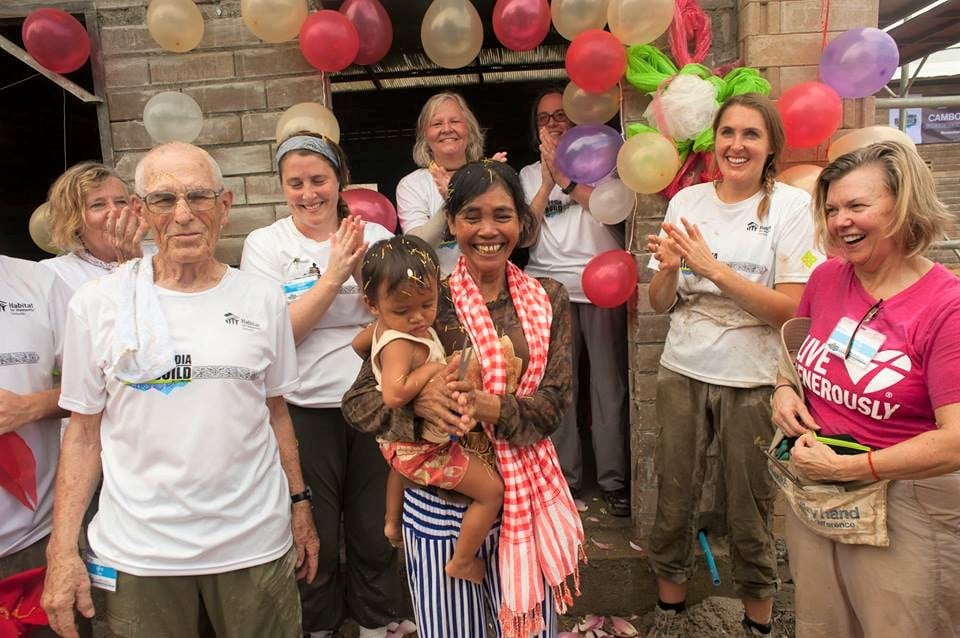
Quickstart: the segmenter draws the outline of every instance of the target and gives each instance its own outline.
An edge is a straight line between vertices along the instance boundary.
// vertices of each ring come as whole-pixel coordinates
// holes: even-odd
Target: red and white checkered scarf
[[[498,560],[502,584],[502,602],[499,617],[505,638],[527,638],[543,629],[541,604],[545,596],[543,580],[552,588],[559,613],[563,613],[574,600],[566,578],[573,576],[573,593],[580,596],[578,559],[585,556],[582,545],[584,538],[581,521],[563,475],[555,449],[549,437],[529,446],[517,447],[494,437],[493,424],[483,425],[493,442],[499,468],[504,484],[504,499]],[[449,279],[451,294],[459,321],[469,334],[481,367],[484,391],[499,395],[505,394],[507,375],[503,350],[486,304],[461,255]],[[536,391],[546,369],[553,305],[539,282],[508,262],[506,271],[508,288],[528,346],[529,362],[516,391],[516,397],[528,397]]]

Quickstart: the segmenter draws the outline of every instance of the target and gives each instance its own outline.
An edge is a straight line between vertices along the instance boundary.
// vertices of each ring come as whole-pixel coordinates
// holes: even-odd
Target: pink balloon
[[[604,308],[613,308],[622,305],[634,294],[638,281],[636,262],[631,254],[624,250],[610,250],[594,256],[587,264],[583,271],[581,281],[584,292],[589,300],[595,305]]]
[[[384,195],[376,191],[365,188],[354,188],[343,191],[340,196],[345,202],[350,210],[351,214],[358,215],[364,220],[378,224],[393,232],[397,229],[397,214],[393,203]]]
[[[359,51],[359,36],[356,28],[346,16],[334,10],[322,10],[312,14],[304,21],[299,34],[299,46],[306,60],[313,66],[322,71],[335,72],[343,70],[355,61]]]
[[[534,49],[542,43],[549,31],[551,22],[551,16],[550,9],[546,0],[497,0],[493,10],[492,22],[495,34],[499,41],[509,49],[517,51],[525,51]]]
[[[572,41],[566,53],[565,64],[568,75],[574,83],[588,93],[602,93],[616,85],[626,69],[626,51],[623,44],[612,34],[600,29],[592,29],[583,32]]]
[[[378,0],[347,0],[338,10],[348,18],[355,27],[359,36],[359,49],[355,60],[356,64],[365,65],[374,64],[380,61],[390,49],[393,37],[393,29],[390,17],[385,9]]]
[[[26,18],[22,26],[22,37],[26,50],[39,64],[52,71],[59,73],[70,73],[82,67],[90,56],[90,42],[88,33],[80,22],[70,14],[60,9],[43,8],[32,11]]]

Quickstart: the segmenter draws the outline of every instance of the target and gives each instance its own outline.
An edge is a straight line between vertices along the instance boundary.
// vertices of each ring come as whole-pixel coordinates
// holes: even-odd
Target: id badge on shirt
[[[96,557],[91,554],[87,554],[85,562],[86,568],[91,582],[91,586],[113,592],[115,592],[117,587],[117,570],[105,564]]]
[[[309,291],[318,281],[319,277],[311,274],[288,281],[283,284],[283,290],[288,303],[293,301]]]
[[[856,321],[848,317],[843,317],[837,324],[827,341],[827,351],[836,356],[845,357],[849,347],[849,358],[861,366],[866,366],[878,352],[886,337],[880,332],[861,324],[858,330],[858,325]],[[854,342],[850,346],[851,337]]]

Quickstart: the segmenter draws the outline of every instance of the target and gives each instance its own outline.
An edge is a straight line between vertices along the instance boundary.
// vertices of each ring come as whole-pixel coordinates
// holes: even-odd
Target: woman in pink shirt
[[[812,273],[796,314],[812,320],[795,362],[806,401],[781,376],[773,396],[773,420],[787,436],[798,437],[790,456],[795,469],[805,478],[823,483],[890,480],[887,492],[887,547],[840,543],[821,536],[802,524],[793,511],[787,507],[787,540],[796,591],[797,636],[960,636],[960,381],[960,279],[922,254],[951,219],[936,195],[932,174],[915,151],[893,142],[883,142],[849,153],[832,162],[819,177],[815,201],[815,221],[819,240],[835,257]],[[839,455],[815,436],[849,435],[873,451],[854,455]]]

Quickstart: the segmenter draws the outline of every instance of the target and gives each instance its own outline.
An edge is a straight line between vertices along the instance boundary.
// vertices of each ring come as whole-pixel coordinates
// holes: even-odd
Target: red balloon
[[[299,46],[306,60],[313,66],[322,71],[335,72],[343,70],[355,61],[359,51],[359,36],[356,28],[346,16],[334,10],[322,10],[312,14],[304,22],[299,33]]]
[[[631,254],[624,250],[609,250],[593,257],[587,264],[583,271],[581,281],[584,292],[589,300],[596,306],[604,308],[613,308],[622,305],[634,294],[638,281],[636,262]]]
[[[492,24],[495,34],[498,39],[506,48],[517,51],[525,51],[534,49],[542,43],[549,31],[551,22],[551,12],[546,0],[497,0],[493,10]]]
[[[386,10],[378,0],[347,0],[338,10],[348,18],[357,30],[359,37],[359,50],[355,60],[356,64],[367,65],[379,62],[390,49],[393,37],[393,29],[391,20]]]
[[[625,46],[612,34],[600,29],[592,29],[583,32],[572,41],[566,53],[565,64],[568,75],[577,86],[589,93],[602,93],[616,85],[624,73],[627,64]]]
[[[70,14],[60,9],[44,8],[32,11],[26,18],[22,27],[22,37],[26,50],[39,64],[52,71],[59,73],[70,73],[82,67],[89,57],[90,51],[89,35],[82,24]]]
[[[835,90],[823,83],[810,81],[795,85],[783,93],[776,104],[783,122],[788,146],[799,148],[813,147],[827,140],[838,128],[842,119],[842,100]]]
[[[358,215],[365,221],[379,224],[394,233],[397,226],[397,214],[393,203],[384,195],[376,191],[365,188],[354,188],[343,191],[340,196],[345,202],[350,210],[351,214]]]

